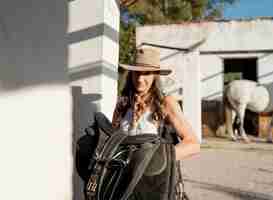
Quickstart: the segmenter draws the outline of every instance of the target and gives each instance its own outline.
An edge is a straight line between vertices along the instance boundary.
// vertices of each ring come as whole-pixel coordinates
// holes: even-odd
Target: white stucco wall
[[[273,38],[272,34],[273,30],[273,19],[269,18],[265,18],[263,19],[259,19],[232,21],[208,22],[196,23],[192,23],[187,27],[188,31],[194,31],[198,26],[200,34],[204,34],[207,40],[199,49],[201,53],[200,62],[202,63],[201,68],[202,92],[202,97],[207,100],[216,99],[222,96],[223,86],[223,75],[224,69],[223,60],[230,58],[250,58],[257,57],[257,75],[259,83],[264,83],[273,82],[273,57],[272,53],[261,52],[261,50],[273,50]],[[206,51],[212,51],[219,52],[216,54],[201,54]],[[241,53],[227,53],[232,52],[241,51]],[[247,53],[244,51],[250,51]]]
[[[208,22],[194,23],[189,24],[188,28],[191,30],[198,28],[201,35],[201,32],[207,39],[206,43],[200,48],[201,51],[208,50],[212,50],[216,51],[223,50],[227,51],[230,50],[246,50],[263,49],[267,49],[272,48],[273,43],[272,38],[272,25],[273,23],[271,18],[264,18],[259,19],[246,20],[242,20],[220,21],[219,22],[215,21]]]
[[[67,1],[50,1],[36,0],[20,1],[10,0],[1,2],[0,11],[0,127],[1,138],[0,143],[1,168],[0,173],[0,200],[16,200],[20,199],[37,200],[72,200],[72,118],[71,97],[67,73],[67,46],[65,38],[67,33]]]
[[[201,91],[202,98],[207,99],[211,99],[216,98],[220,96],[223,89],[223,80],[224,82],[223,75],[224,71],[223,70],[223,61],[219,56],[211,55],[207,55],[205,56],[201,56],[200,59],[201,64],[202,62],[201,71],[201,80],[202,84]]]
[[[264,83],[272,83],[273,81],[273,53],[265,53],[267,54],[260,55],[258,61],[258,78],[259,82],[263,84]],[[273,45],[271,48],[273,49]],[[273,32],[273,27],[272,30]]]
[[[0,175],[0,199],[59,200],[83,200],[82,184],[75,170],[73,157],[75,152],[75,144],[81,133],[80,129],[86,127],[92,120],[92,113],[98,109],[111,118],[116,98],[117,85],[118,40],[119,18],[119,7],[116,1],[101,0],[93,1],[86,0],[78,1],[49,1],[36,0],[20,1],[10,0],[2,2],[0,9],[0,117],[1,124],[0,129],[1,136],[0,145],[1,166]]]

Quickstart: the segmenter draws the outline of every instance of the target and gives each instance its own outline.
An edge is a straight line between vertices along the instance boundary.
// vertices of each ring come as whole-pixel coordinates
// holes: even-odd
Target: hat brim
[[[152,67],[146,66],[145,67],[139,66],[129,65],[123,64],[119,64],[119,66],[126,70],[133,71],[146,71],[159,72],[160,75],[168,75],[173,71],[170,69],[166,69],[162,68],[164,69],[158,67],[154,67],[150,66]]]

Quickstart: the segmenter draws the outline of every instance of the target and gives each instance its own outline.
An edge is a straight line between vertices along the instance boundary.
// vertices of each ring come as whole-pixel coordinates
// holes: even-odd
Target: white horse
[[[239,131],[245,142],[250,142],[243,127],[244,125],[245,110],[248,109],[255,113],[266,112],[273,112],[273,84],[264,85],[260,85],[256,82],[247,80],[235,80],[228,84],[229,85],[225,88],[224,95],[225,115],[226,127],[228,134],[231,136],[232,140],[236,141],[238,136],[237,134],[234,134],[232,126],[235,120],[236,115],[238,116],[239,124]],[[271,128],[273,124],[273,121],[271,117],[271,121],[267,129],[268,133],[268,139],[267,137],[268,142],[272,142],[272,133]]]

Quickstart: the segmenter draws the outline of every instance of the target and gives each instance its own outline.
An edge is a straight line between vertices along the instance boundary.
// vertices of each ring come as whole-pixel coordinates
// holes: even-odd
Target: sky
[[[262,16],[269,16],[273,17],[273,0],[237,0],[239,1],[232,6],[228,6],[225,10],[224,13],[224,17],[228,19],[248,18],[250,18]]]

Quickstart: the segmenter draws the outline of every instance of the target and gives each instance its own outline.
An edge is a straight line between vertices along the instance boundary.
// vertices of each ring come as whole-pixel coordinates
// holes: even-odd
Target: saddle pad
[[[154,176],[162,173],[165,169],[167,165],[167,159],[166,144],[162,143],[161,143],[159,147],[153,155],[153,156],[149,164],[144,173],[144,175],[149,176]]]

